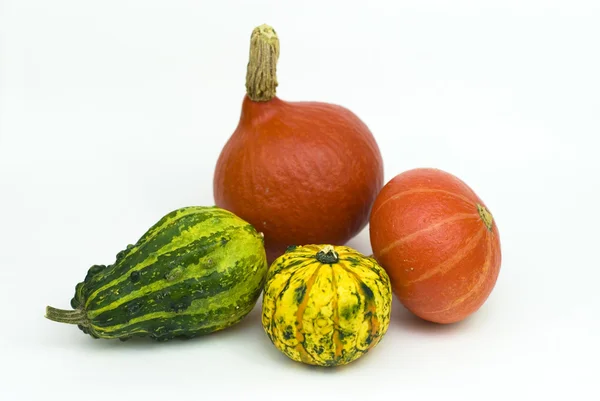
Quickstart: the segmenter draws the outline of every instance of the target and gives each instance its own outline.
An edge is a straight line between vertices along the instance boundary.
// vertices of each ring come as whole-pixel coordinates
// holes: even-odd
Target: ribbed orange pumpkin
[[[404,306],[419,317],[436,323],[450,323],[460,321],[479,309],[488,297],[496,283],[501,263],[500,239],[496,224],[486,206],[468,185],[453,175],[437,169],[414,169],[398,175],[385,185],[375,201],[370,218],[370,237],[375,258],[388,273],[395,293]]]

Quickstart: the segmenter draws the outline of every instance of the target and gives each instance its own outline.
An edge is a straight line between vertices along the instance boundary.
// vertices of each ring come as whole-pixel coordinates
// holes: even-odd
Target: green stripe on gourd
[[[111,281],[120,277],[121,270],[120,268],[123,263],[138,265],[146,260],[149,255],[156,256],[167,253],[177,247],[181,247],[183,242],[189,242],[200,238],[200,235],[206,235],[213,228],[220,228],[212,234],[218,234],[220,230],[230,225],[237,227],[249,224],[233,215],[221,209],[211,208],[204,210],[188,210],[191,208],[183,208],[172,212],[164,217],[144,234],[137,243],[120,252],[117,256],[114,264],[103,269],[94,270],[89,278],[89,282],[96,291],[100,290],[105,285],[109,285]],[[94,294],[87,294],[89,298],[93,298]],[[210,209],[215,209],[212,213]]]
[[[197,272],[191,272],[192,268],[200,269],[203,275],[217,268],[218,264],[216,259],[219,255],[215,251],[220,247],[228,250],[227,245],[231,240],[245,234],[238,229],[228,228],[222,231],[200,239],[166,254],[156,254],[138,263],[135,268],[131,269],[129,276],[119,276],[108,284],[103,286],[91,294],[86,301],[86,309],[93,303],[96,310],[102,308],[118,299],[123,300],[122,292],[129,292],[138,291],[164,279],[173,284]]]
[[[262,235],[246,222],[228,211],[214,207],[187,207],[169,213],[146,232],[137,242],[118,254],[115,263],[109,266],[97,265],[91,267],[84,281],[76,286],[75,296],[71,302],[74,311],[65,311],[47,307],[47,317],[52,320],[76,324],[85,332],[97,338],[128,338],[134,336],[148,336],[160,340],[181,336],[189,337],[208,333],[228,327],[242,319],[255,305],[265,280],[267,265]]]

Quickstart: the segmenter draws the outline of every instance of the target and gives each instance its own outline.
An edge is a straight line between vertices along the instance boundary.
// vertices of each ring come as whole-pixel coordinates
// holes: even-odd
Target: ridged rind
[[[74,309],[84,309],[89,322],[78,326],[86,333],[96,338],[118,338],[123,340],[136,336],[146,336],[161,341],[177,337],[192,337],[224,329],[238,322],[252,310],[262,290],[268,269],[263,238],[251,225],[228,211],[215,207],[196,206],[178,209],[168,214],[153,226],[136,242],[117,254],[115,262],[110,265],[94,265],[89,269],[84,281],[78,284],[71,304]]]

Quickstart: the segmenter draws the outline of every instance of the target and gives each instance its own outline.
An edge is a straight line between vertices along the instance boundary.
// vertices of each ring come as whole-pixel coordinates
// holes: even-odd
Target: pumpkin
[[[378,146],[368,127],[351,111],[338,105],[316,102],[287,102],[276,97],[276,65],[279,54],[279,43],[277,35],[271,27],[264,25],[255,29],[252,34],[246,83],[247,93],[243,100],[240,120],[234,132],[222,149],[215,168],[213,186],[216,205],[233,212],[263,232],[269,263],[282,254],[289,245],[317,243],[344,244],[366,226],[372,205],[383,184],[383,164]]]
[[[453,175],[440,170],[423,168],[411,170],[398,175],[386,184],[377,198],[370,217],[370,237],[375,259],[387,270],[394,292],[406,308],[423,319],[439,323],[453,323],[464,319],[479,309],[489,296],[496,283],[501,263],[501,252],[498,228],[488,208],[469,186]]]
[[[132,337],[149,337],[162,342],[177,337],[191,337],[211,333],[234,325],[254,308],[266,280],[267,266],[262,235],[246,222],[230,212],[214,207],[193,206],[178,209],[164,216],[135,243],[117,254],[115,262],[110,265],[94,265],[89,269],[84,281],[77,285],[75,295],[71,302],[72,310],[63,310],[47,306],[46,317],[51,320],[78,325],[81,330],[95,338],[127,340]]]
[[[386,272],[373,260],[348,247],[338,246],[307,245],[298,247],[292,247],[272,264],[269,271],[263,296],[262,323],[265,331],[275,346],[287,356],[296,361],[318,366],[333,366],[347,364],[362,356],[379,343],[389,326],[392,297],[390,282]]]

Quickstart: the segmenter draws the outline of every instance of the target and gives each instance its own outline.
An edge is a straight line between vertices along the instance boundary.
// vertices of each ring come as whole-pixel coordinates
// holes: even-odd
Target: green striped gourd
[[[253,309],[264,285],[267,268],[263,237],[254,227],[230,212],[219,208],[194,206],[178,209],[166,215],[152,227],[133,245],[120,252],[111,266],[95,265],[90,268],[84,281],[77,285],[75,295],[71,302],[73,310],[69,311],[47,307],[46,317],[57,322],[77,324],[82,331],[96,338],[125,339],[135,336],[148,336],[157,340],[166,340],[176,337],[191,337],[221,330],[238,322]]]
[[[389,327],[391,309],[392,293],[390,281],[385,271],[374,259],[363,255],[351,248],[343,246],[306,245],[299,247],[290,247],[286,253],[274,261],[269,270],[263,296],[262,323],[265,331],[275,346],[291,359],[311,365],[332,366],[347,364],[362,356],[379,343]]]

